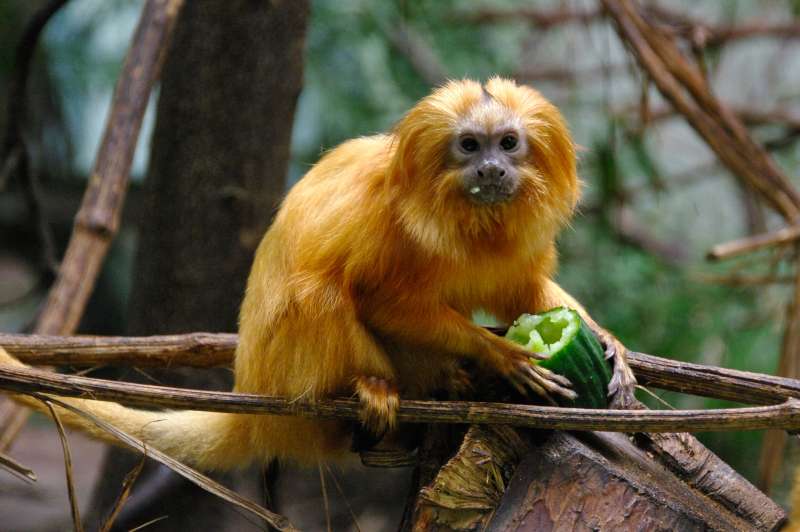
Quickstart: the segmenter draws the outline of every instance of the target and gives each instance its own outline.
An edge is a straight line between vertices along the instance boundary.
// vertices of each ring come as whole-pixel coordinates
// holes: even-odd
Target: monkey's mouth
[[[480,205],[489,205],[503,203],[511,200],[516,194],[516,188],[510,184],[498,183],[475,185],[474,184],[466,189],[467,196],[471,202]]]

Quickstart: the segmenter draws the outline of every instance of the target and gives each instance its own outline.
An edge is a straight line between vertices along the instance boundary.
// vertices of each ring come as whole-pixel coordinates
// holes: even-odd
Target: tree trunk
[[[303,44],[309,9],[308,0],[235,0],[228,2],[193,0],[185,3],[164,68],[144,201],[129,326],[130,334],[153,334],[195,331],[235,331],[239,306],[255,248],[284,192],[294,109],[302,82]],[[148,530],[210,530],[239,529],[248,523],[227,505],[157,465],[149,464],[137,481],[132,494],[115,523],[115,529],[129,529],[164,515],[169,517],[149,526]],[[93,502],[89,524],[94,527],[108,511],[120,489],[124,476],[141,458],[121,449],[110,450]],[[158,381],[167,384],[224,389],[230,388],[230,372],[200,370],[157,374]],[[225,475],[221,481],[242,487],[241,475]],[[249,485],[258,487],[262,484],[257,472],[250,471]]]
[[[525,432],[508,427],[472,426],[455,454],[447,461],[432,481],[423,484],[418,497],[407,510],[409,518],[402,530],[418,532],[534,531],[615,530],[700,530],[775,531],[784,523],[784,513],[779,507],[688,434],[640,434],[632,441],[626,434],[593,432],[571,433],[556,431]]]

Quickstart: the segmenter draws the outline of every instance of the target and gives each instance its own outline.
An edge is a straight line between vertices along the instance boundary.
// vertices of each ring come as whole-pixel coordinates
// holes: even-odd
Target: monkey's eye
[[[506,151],[510,151],[517,147],[518,143],[517,137],[513,135],[506,135],[501,139],[500,144],[501,148]]]
[[[468,152],[476,152],[479,148],[479,142],[475,138],[471,137],[465,137],[460,140],[460,146],[463,151]]]

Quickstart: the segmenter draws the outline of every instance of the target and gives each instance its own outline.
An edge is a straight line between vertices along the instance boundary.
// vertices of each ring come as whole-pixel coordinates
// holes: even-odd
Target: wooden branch
[[[141,125],[153,84],[157,79],[170,37],[183,0],[148,0],[145,4],[121,73],[116,86],[105,130],[94,166],[73,230],[67,249],[34,330],[41,334],[72,334],[77,328],[113,238],[118,229],[128,178]],[[10,443],[27,418],[27,411],[17,406],[3,421],[0,436],[0,451]]]
[[[136,337],[58,336],[10,334],[0,333],[0,346],[25,363],[34,365],[75,366],[130,365],[141,367],[187,367],[206,368],[231,365],[238,338],[237,334],[200,332],[191,334]]]
[[[34,365],[77,366],[132,365],[143,367],[191,367],[204,368],[220,366],[228,366],[232,363],[238,335],[222,333],[203,333],[142,337],[51,336],[7,334],[0,333],[0,345],[23,362]],[[800,381],[786,378],[672,360],[642,353],[630,352],[629,362],[640,383],[664,389],[751,404],[776,404],[791,398],[800,399]]]
[[[800,429],[800,400],[790,399],[783,404],[733,409],[668,411],[628,410],[600,410],[494,403],[402,400],[397,415],[398,422],[420,423],[497,424],[544,429],[571,430],[596,430],[616,432],[679,432],[756,430],[772,428],[794,431]],[[358,420],[361,407],[355,399],[323,399],[312,402],[299,401],[295,398],[280,398],[228,392],[216,392],[117,382],[71,375],[62,375],[36,369],[0,366],[0,389],[17,393],[39,393],[120,402],[134,406],[177,408],[237,413],[289,415],[322,419]]]
[[[102,430],[114,436],[125,446],[137,451],[167,467],[190,482],[233,505],[261,519],[279,531],[294,532],[299,532],[284,516],[274,513],[251,501],[203,474],[139,440],[92,414],[81,409],[53,398],[44,398],[37,394],[32,394],[37,399],[50,401],[55,405],[86,419]]]
[[[739,119],[715,98],[698,68],[688,62],[673,40],[645,20],[631,0],[602,0],[604,7],[615,22],[621,39],[627,44],[640,64],[662,93],[688,121],[720,159],[734,174],[757,190],[774,209],[790,222],[800,217],[800,195],[762,147],[754,142]]]
[[[71,334],[77,327],[111,242],[118,229],[128,177],[142,121],[152,88],[158,76],[175,21],[183,0],[148,0],[145,4],[124,65],[116,86],[106,127],[81,207],[76,217],[74,229],[56,281],[50,292],[36,327],[36,332],[46,334]]]
[[[716,245],[708,252],[707,257],[710,260],[722,260],[769,247],[791,243],[800,238],[800,225],[792,225],[772,232],[750,236],[729,242]]]

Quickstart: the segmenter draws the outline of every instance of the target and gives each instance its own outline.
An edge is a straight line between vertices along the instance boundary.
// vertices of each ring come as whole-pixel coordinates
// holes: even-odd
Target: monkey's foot
[[[398,388],[389,380],[373,376],[362,376],[355,379],[355,390],[361,405],[360,419],[362,426],[379,439],[388,431],[395,429],[397,424],[396,413],[399,405]]]
[[[613,375],[608,387],[608,395],[611,400],[609,406],[616,409],[630,409],[638,404],[635,395],[636,379],[627,361],[627,348],[609,332],[602,329],[595,331],[605,349],[606,359],[613,359]]]

